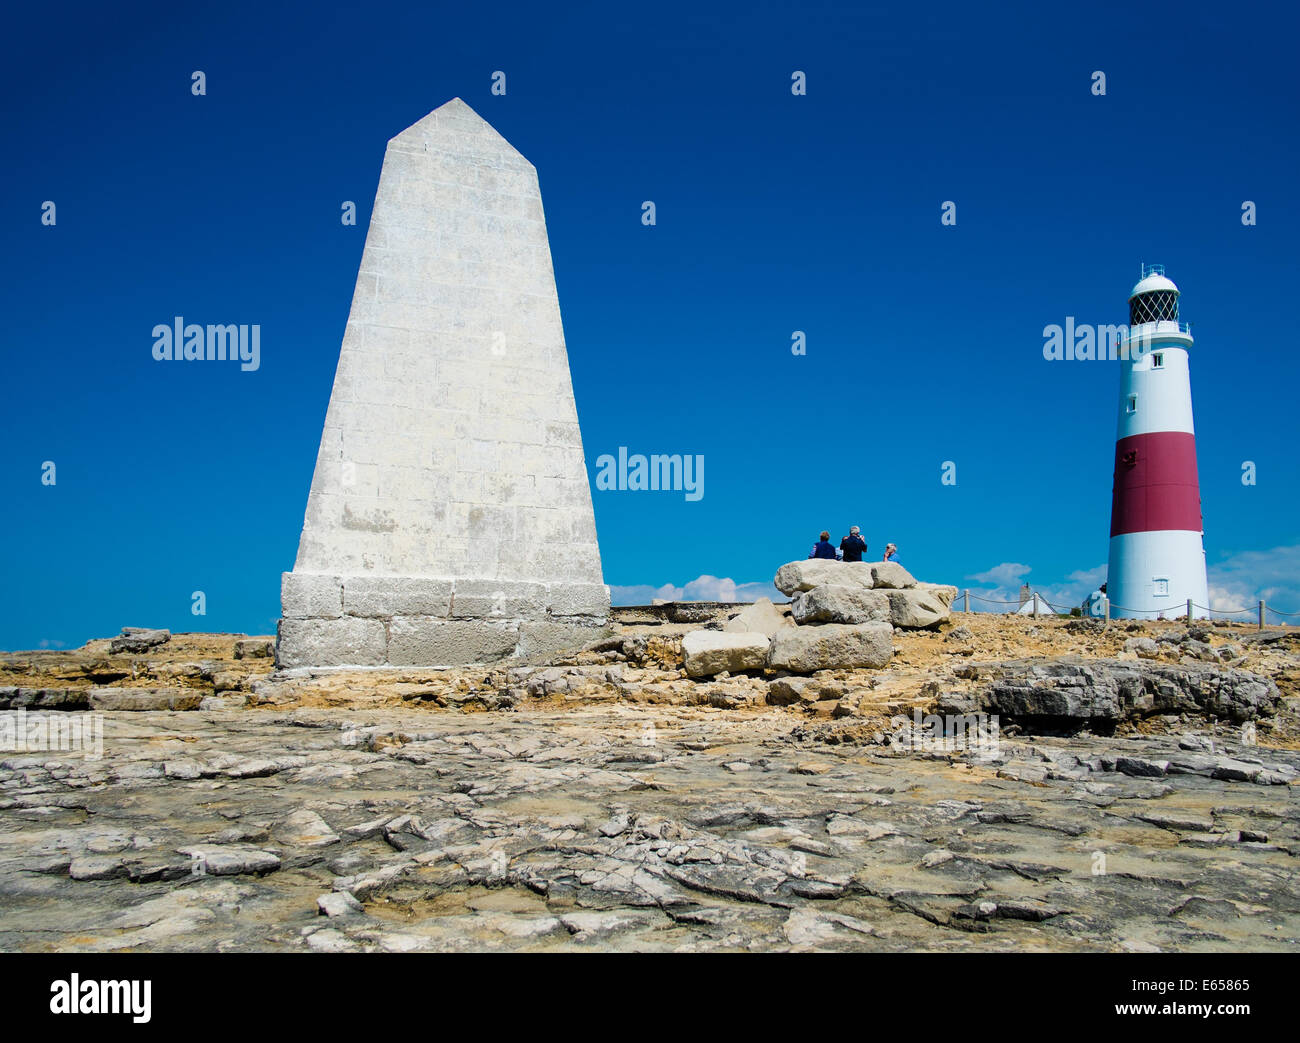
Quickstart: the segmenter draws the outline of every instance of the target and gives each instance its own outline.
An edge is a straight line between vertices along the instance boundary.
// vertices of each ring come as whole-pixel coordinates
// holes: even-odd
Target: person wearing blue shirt
[[[819,542],[815,544],[808,557],[811,558],[836,560],[837,556],[836,549],[829,543],[830,535],[828,531],[821,532]]]
[[[898,556],[895,543],[888,543],[885,550],[884,561],[891,562],[901,565],[901,562]]]

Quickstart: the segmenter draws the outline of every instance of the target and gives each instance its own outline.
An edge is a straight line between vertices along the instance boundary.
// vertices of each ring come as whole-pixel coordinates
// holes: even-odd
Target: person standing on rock
[[[819,542],[815,544],[809,555],[809,559],[825,559],[836,560],[837,556],[836,549],[829,543],[830,535],[829,531],[821,531]]]
[[[898,556],[896,545],[892,542],[887,544],[883,560],[887,562],[892,562],[901,565],[901,562]]]
[[[841,540],[840,547],[843,562],[861,562],[867,549],[867,545],[860,535],[860,528],[855,525],[850,528],[850,534]]]

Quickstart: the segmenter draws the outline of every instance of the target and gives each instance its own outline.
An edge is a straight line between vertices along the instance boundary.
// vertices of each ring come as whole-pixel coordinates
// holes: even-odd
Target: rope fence
[[[1176,608],[1158,609],[1138,609],[1115,605],[1108,599],[1102,599],[1103,613],[1101,617],[1087,616],[1081,618],[1102,618],[1108,625],[1114,613],[1120,617],[1150,618],[1154,620],[1185,618],[1203,618],[1213,620],[1216,616],[1228,619],[1233,616],[1248,615],[1253,617],[1261,631],[1267,624],[1267,616],[1271,614],[1278,617],[1291,618],[1300,617],[1300,612],[1286,612],[1268,606],[1264,600],[1259,600],[1254,608],[1246,607],[1238,609],[1215,609],[1195,603],[1191,598]],[[1079,606],[1056,605],[1035,591],[1026,599],[1014,600],[995,599],[972,593],[969,587],[958,594],[963,606],[959,611],[971,612],[970,604],[972,600],[992,605],[1016,605],[1015,613],[1019,614],[1027,604],[1032,604],[1030,615],[1034,618],[1048,614],[1071,615]],[[1040,605],[1051,611],[1040,613]]]

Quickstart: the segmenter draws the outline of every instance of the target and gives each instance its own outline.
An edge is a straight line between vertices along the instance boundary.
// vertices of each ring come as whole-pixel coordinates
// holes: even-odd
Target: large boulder
[[[759,633],[771,637],[781,628],[792,625],[791,620],[767,598],[764,597],[749,605],[723,627],[725,633]]]
[[[890,601],[886,593],[860,587],[829,584],[816,587],[795,597],[791,605],[793,619],[798,624],[838,623],[849,624],[889,621],[891,617]]]
[[[950,617],[949,603],[944,601],[941,595],[932,590],[918,587],[910,589],[902,589],[874,592],[887,599],[889,607],[889,618],[894,626],[902,628],[922,628],[930,626]]]
[[[828,701],[842,698],[846,694],[847,688],[846,683],[817,677],[787,676],[772,680],[768,685],[766,701],[769,705],[789,705],[799,703],[806,705],[812,705],[820,701]]]
[[[144,652],[170,641],[171,633],[165,629],[124,627],[120,636],[110,642],[110,653],[115,654]]]
[[[824,585],[836,585],[855,586],[870,590],[875,585],[871,564],[866,562],[842,562],[825,559],[805,559],[784,564],[777,572],[773,582],[781,592],[789,596]]]
[[[1134,673],[1114,674],[1102,664],[1045,661],[1041,663],[1007,664],[998,669],[1002,675],[981,694],[980,702],[983,710],[994,714],[1022,718],[1073,719],[1081,724],[1089,722],[1114,722],[1121,718],[1121,704],[1131,704],[1141,697],[1142,679]]]
[[[804,559],[785,564],[777,572],[774,582],[778,589],[789,596],[825,585],[852,586],[867,589],[908,589],[917,586],[917,582],[905,568],[895,562],[842,562],[825,559]]]
[[[820,626],[799,626],[783,629],[772,639],[768,665],[775,669],[799,673],[808,673],[825,669],[849,669],[885,666],[892,656],[892,627],[887,622],[870,622],[854,625],[828,623]]]
[[[1159,646],[1155,640],[1144,637],[1136,637],[1126,640],[1123,646],[1123,651],[1136,653],[1139,658],[1148,659],[1159,659],[1160,651]]]
[[[881,561],[870,563],[873,580],[873,586],[878,589],[901,589],[912,588],[917,585],[916,581],[908,571],[898,563]]]
[[[275,641],[271,638],[244,638],[235,642],[234,649],[234,659],[257,658],[273,658]]]
[[[687,633],[682,640],[686,671],[690,677],[708,677],[719,673],[761,669],[766,665],[769,652],[769,638],[761,633],[733,633],[701,630]]]
[[[915,588],[929,591],[942,601],[945,606],[950,608],[954,602],[958,593],[958,587],[951,585],[937,584],[918,581]]]
[[[1282,695],[1273,680],[1249,672],[1202,664],[1160,664],[1142,661],[1088,660],[1077,657],[1062,657],[1056,660],[1034,660],[980,665],[981,674],[989,673],[994,681],[980,694],[981,709],[1018,718],[1072,719],[1081,723],[1143,718],[1157,714],[1202,713],[1237,722],[1274,715]]]

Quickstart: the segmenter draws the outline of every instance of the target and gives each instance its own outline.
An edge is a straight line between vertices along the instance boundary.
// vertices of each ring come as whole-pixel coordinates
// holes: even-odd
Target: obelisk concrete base
[[[383,576],[347,576],[293,572],[282,576],[282,611],[277,640],[277,665],[282,669],[302,668],[441,666],[485,664],[508,658],[549,654],[583,646],[608,634],[609,589],[597,584],[504,583],[476,580],[447,580]]]

